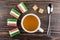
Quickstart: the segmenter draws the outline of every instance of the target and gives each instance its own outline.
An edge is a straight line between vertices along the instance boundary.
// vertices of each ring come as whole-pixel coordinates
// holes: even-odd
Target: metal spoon
[[[47,9],[49,17],[48,27],[47,34],[49,37],[51,35],[50,26],[51,22],[50,24],[51,20],[51,14],[53,11],[53,5],[50,3],[47,7]]]

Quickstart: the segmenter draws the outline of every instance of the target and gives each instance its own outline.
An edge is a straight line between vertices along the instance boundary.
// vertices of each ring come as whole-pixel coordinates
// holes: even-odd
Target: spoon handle
[[[51,15],[49,15],[49,17],[48,28],[47,35],[50,36],[51,35],[50,32],[51,34],[50,27],[51,22],[50,24],[51,20]]]

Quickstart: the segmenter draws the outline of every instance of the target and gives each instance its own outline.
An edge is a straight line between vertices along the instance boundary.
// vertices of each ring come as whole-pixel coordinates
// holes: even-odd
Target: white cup
[[[21,22],[21,26],[24,31],[29,33],[33,33],[38,31],[39,29],[40,32],[44,32],[44,30],[39,26],[41,26],[41,22],[39,17],[36,15],[32,13],[28,13],[30,14],[26,14],[22,19]],[[31,31],[26,30],[24,27],[23,22],[26,17],[30,15],[35,16],[39,22],[38,25],[38,26],[35,30]]]

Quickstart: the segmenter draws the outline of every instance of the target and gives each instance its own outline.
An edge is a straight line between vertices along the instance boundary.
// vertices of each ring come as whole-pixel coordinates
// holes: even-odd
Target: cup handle
[[[39,31],[43,33],[44,31],[40,26]]]

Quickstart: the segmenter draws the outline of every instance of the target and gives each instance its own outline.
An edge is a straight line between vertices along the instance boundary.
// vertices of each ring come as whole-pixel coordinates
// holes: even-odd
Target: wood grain
[[[0,40],[60,40],[60,0],[0,0]],[[42,25],[43,27],[42,28],[44,28],[46,30],[48,22],[47,18],[49,17],[47,16],[47,10],[46,7],[49,3],[52,3],[54,5],[54,10],[52,14],[52,19],[51,19],[52,21],[51,21],[51,37],[44,36],[44,35],[46,35],[46,31],[45,31],[45,33],[42,34],[42,33],[39,32],[39,31],[33,34],[29,34],[25,32],[23,30],[21,30],[22,31],[22,34],[16,36],[17,37],[11,38],[11,37],[10,38],[8,32],[10,30],[13,29],[14,27],[10,27],[6,25],[6,23],[8,18],[15,18],[10,15],[9,15],[9,12],[10,12],[11,8],[14,8],[17,9],[19,11],[19,9],[16,6],[18,3],[20,3],[21,1],[24,1],[29,10],[27,13],[33,12],[33,13],[36,13],[41,19],[42,20]],[[40,8],[40,7],[45,9],[45,11],[43,15],[39,14],[38,13],[32,10],[32,6],[35,4]],[[19,27],[21,29],[20,26]],[[26,15],[24,14],[24,15]],[[43,20],[43,19],[45,19]],[[44,22],[46,22],[44,23]],[[20,19],[19,19],[20,20]],[[45,27],[45,28],[44,27]],[[43,35],[43,36],[42,36]],[[52,39],[51,39],[52,38]]]

